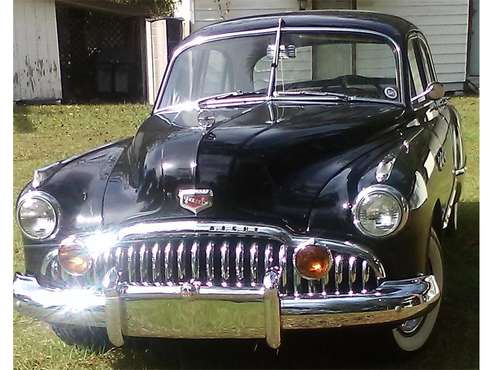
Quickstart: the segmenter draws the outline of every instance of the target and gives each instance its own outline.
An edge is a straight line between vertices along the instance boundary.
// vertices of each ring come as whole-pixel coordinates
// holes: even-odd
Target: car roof
[[[319,11],[303,11],[285,12],[244,17],[216,23],[204,27],[196,31],[189,36],[186,41],[187,42],[199,37],[208,37],[228,33],[252,31],[257,29],[272,28],[277,27],[279,18],[282,18],[286,27],[328,27],[361,29],[380,33],[389,37],[394,41],[399,44],[403,43],[409,31],[418,29],[415,25],[402,18],[391,15],[366,11],[348,10],[323,10]]]

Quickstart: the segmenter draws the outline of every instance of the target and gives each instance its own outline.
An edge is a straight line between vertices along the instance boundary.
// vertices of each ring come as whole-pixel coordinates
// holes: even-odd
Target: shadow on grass
[[[32,122],[29,118],[30,111],[28,106],[23,105],[16,105],[14,108],[14,131],[24,133],[29,133],[35,131],[34,126]]]
[[[446,262],[446,291],[436,328],[425,347],[417,353],[401,353],[392,349],[388,329],[353,329],[305,332],[291,332],[283,334],[283,343],[278,353],[268,348],[263,341],[241,340],[155,340],[130,339],[124,349],[124,357],[116,361],[112,366],[117,369],[148,369],[200,368],[219,369],[240,368],[244,369],[261,368],[320,369],[324,368],[347,369],[351,368],[366,369],[474,369],[479,367],[479,203],[463,203],[460,207],[459,233],[444,238],[443,243]]]

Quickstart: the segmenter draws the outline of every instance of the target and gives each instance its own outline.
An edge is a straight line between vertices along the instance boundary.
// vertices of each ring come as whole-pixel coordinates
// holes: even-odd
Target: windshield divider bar
[[[272,63],[271,65],[271,69],[269,83],[267,96],[270,98],[272,97],[275,89],[276,75],[277,65],[278,67],[280,48],[281,30],[284,25],[284,22],[281,16],[279,19],[277,31],[276,33],[275,50]]]

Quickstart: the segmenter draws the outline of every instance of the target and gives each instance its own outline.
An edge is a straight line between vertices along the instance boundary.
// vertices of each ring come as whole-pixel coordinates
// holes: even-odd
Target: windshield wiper
[[[234,97],[240,97],[252,95],[259,95],[264,93],[265,91],[260,90],[256,91],[251,91],[245,92],[241,90],[237,90],[239,91],[235,91],[216,95],[205,97],[197,100],[197,104],[200,105],[208,103],[207,102],[220,100],[229,98]]]
[[[291,96],[300,95],[304,96],[323,97],[332,97],[336,99],[334,100],[339,100],[347,102],[353,100],[355,100],[355,97],[350,96],[343,94],[335,93],[331,92],[313,91],[308,91],[302,90],[304,91],[288,91],[280,92],[279,91],[278,96]]]

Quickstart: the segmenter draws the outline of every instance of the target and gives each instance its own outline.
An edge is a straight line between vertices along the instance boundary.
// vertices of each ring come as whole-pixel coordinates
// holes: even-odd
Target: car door
[[[412,104],[418,120],[423,127],[428,138],[428,153],[423,163],[424,171],[428,179],[428,191],[434,193],[440,200],[442,208],[442,216],[449,213],[450,204],[455,197],[455,188],[453,171],[456,152],[454,145],[454,132],[451,123],[451,112],[446,98],[434,101],[427,98],[425,92],[428,86],[433,82],[438,82],[434,68],[429,47],[423,35],[417,32],[411,34],[408,40],[408,54]]]

